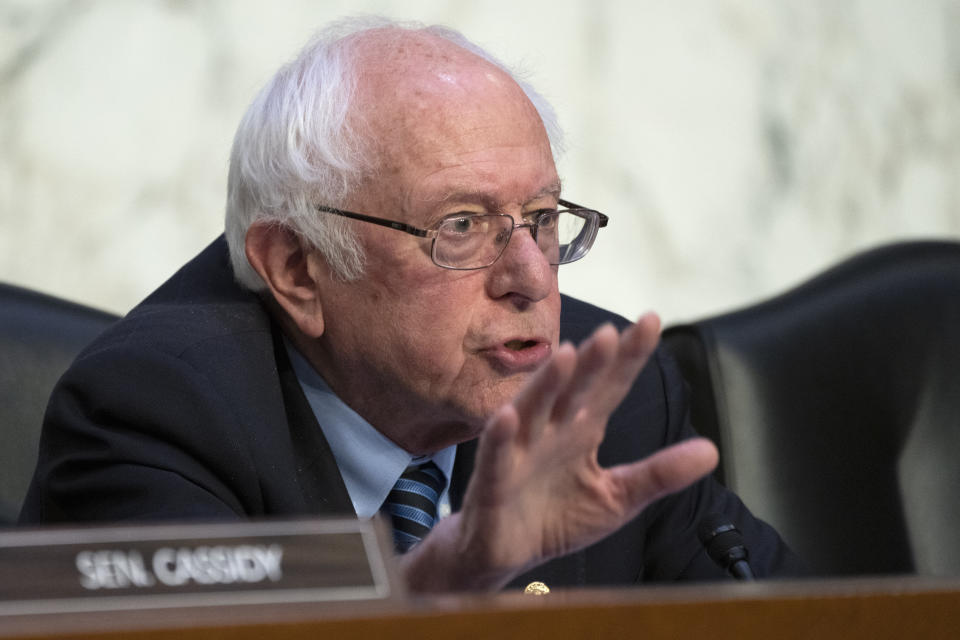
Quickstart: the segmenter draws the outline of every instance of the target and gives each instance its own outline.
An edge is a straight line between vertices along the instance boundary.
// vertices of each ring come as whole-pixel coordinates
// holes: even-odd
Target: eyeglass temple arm
[[[414,226],[399,222],[338,209],[321,205],[315,205],[318,210],[336,215],[359,220],[402,231],[406,233],[420,237],[429,237],[432,235],[430,230],[425,230]],[[571,209],[581,209],[590,210],[590,209],[566,200],[558,199],[559,204]],[[604,213],[596,212],[599,216],[598,227],[605,227],[610,219]]]
[[[403,223],[374,217],[333,208],[322,205],[315,205],[318,210],[348,218],[355,219],[402,231],[409,234],[421,237],[428,237],[431,232]]]
[[[559,204],[570,209],[580,209],[593,210],[588,208],[563,199],[558,199],[558,204]],[[600,212],[593,211],[598,214],[599,218],[598,227],[606,227],[609,220],[608,216]]]

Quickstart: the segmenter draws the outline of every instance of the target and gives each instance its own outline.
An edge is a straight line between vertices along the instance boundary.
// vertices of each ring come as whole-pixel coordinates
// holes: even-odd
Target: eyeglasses
[[[517,223],[513,217],[507,214],[454,213],[445,217],[426,230],[400,222],[318,205],[316,210],[383,226],[413,235],[432,239],[431,258],[436,265],[443,268],[459,270],[470,270],[488,267],[500,259],[516,228],[527,228],[541,250],[547,257],[551,265],[566,264],[580,259],[588,253],[596,237],[598,229],[607,225],[609,216],[561,199],[558,204],[568,208],[558,210],[550,209],[533,212]]]

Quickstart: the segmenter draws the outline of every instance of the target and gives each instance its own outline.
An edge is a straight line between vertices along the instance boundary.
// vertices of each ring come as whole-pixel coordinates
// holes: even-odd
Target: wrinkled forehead
[[[354,45],[358,68],[357,115],[383,140],[389,140],[401,133],[414,134],[413,141],[422,135],[440,134],[447,129],[462,131],[470,127],[479,128],[511,121],[525,127],[543,128],[539,116],[522,89],[507,73],[493,64],[445,39],[425,32],[393,30],[366,33]]]

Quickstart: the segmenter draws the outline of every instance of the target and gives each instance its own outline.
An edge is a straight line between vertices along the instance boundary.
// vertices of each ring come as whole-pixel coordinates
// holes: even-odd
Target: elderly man
[[[236,135],[231,164],[226,233],[84,352],[54,392],[45,422],[38,469],[22,514],[23,521],[217,518],[350,512],[367,518],[384,509],[392,513],[404,575],[414,590],[496,589],[528,572],[553,584],[607,584],[723,575],[705,556],[695,533],[707,513],[722,512],[744,531],[759,574],[792,573],[798,564],[773,531],[706,475],[716,463],[716,450],[688,425],[681,380],[657,351],[658,320],[650,314],[631,324],[558,293],[558,265],[583,257],[607,217],[562,200],[549,137],[558,133],[549,106],[488,56],[454,32],[377,22],[335,24],[275,76],[250,107]]]

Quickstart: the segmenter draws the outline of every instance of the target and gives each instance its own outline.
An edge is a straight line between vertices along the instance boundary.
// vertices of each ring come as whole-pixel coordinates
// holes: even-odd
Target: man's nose
[[[513,297],[518,301],[535,302],[547,297],[557,286],[556,269],[550,265],[547,257],[540,248],[535,238],[536,230],[532,223],[524,222],[514,224],[514,231],[499,260],[491,266],[487,285],[489,294],[494,298]],[[521,227],[527,228],[529,233],[522,233]]]

